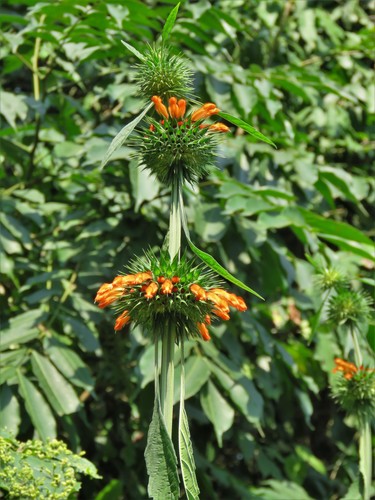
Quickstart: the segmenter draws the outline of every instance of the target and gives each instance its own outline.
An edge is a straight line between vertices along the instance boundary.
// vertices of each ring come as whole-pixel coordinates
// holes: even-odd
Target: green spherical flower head
[[[162,252],[158,259],[153,252],[149,251],[142,257],[136,258],[128,267],[129,274],[116,276],[111,283],[106,283],[100,287],[95,300],[101,308],[114,304],[118,316],[115,325],[116,331],[121,329],[130,322],[143,326],[148,333],[158,338],[162,338],[166,330],[166,325],[173,323],[176,327],[178,341],[182,337],[199,336],[206,340],[210,340],[208,328],[212,321],[219,318],[225,320],[229,319],[230,306],[244,312],[247,308],[242,298],[226,291],[220,287],[221,282],[211,270],[202,265],[196,265],[194,261],[187,259],[184,255],[179,262],[177,257],[171,262],[169,252]]]
[[[361,323],[365,322],[370,317],[370,306],[372,302],[371,298],[365,294],[359,291],[341,289],[335,296],[330,299],[328,312],[329,318],[335,325],[346,325],[350,327],[354,327]]]
[[[344,288],[348,286],[348,284],[345,278],[339,271],[334,268],[327,267],[319,269],[317,276],[315,278],[316,285],[324,291],[327,290],[339,290]]]
[[[149,46],[148,50],[144,56],[144,60],[140,63],[136,65],[137,73],[136,79],[139,89],[139,94],[145,97],[149,98],[155,95],[166,97],[174,95],[181,97],[191,93],[193,89],[192,82],[192,78],[193,72],[189,69],[183,56],[172,54],[171,49],[163,44],[159,46]]]
[[[200,108],[185,117],[186,101],[175,97],[170,97],[168,109],[163,103],[159,96],[152,96],[156,111],[163,120],[158,121],[149,117],[149,127],[143,129],[136,140],[140,164],[145,168],[150,170],[164,184],[171,185],[175,179],[182,179],[191,184],[196,182],[206,174],[210,166],[214,165],[219,133],[229,131],[228,127],[220,122],[210,125],[202,123],[204,120],[218,113],[219,109],[212,103],[206,103]]]
[[[333,384],[332,389],[333,396],[342,407],[350,414],[358,418],[364,418],[373,417],[375,410],[375,370],[363,367],[358,367],[352,363],[336,357],[335,362],[336,366],[333,372],[342,372],[337,377]]]

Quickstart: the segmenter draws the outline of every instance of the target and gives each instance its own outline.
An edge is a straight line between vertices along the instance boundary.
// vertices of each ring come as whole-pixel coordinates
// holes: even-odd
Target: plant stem
[[[360,470],[363,476],[364,485],[363,496],[363,500],[370,500],[370,492],[372,480],[372,453],[371,432],[371,428],[369,418],[364,417],[360,419],[359,430],[360,434],[359,443],[359,448]]]
[[[181,223],[179,207],[179,202],[181,186],[181,181],[177,176],[172,184],[171,203],[170,215],[169,236],[169,254],[172,261],[177,254],[179,255],[181,244]]]
[[[168,434],[171,438],[172,432],[173,409],[174,391],[174,351],[176,339],[176,326],[171,317],[165,326],[164,333],[162,337],[162,348],[160,386],[160,396],[161,410],[163,414]],[[181,222],[179,204],[181,186],[181,182],[180,178],[176,177],[172,186],[169,233],[169,251],[171,262],[177,255],[179,259],[181,243]]]
[[[372,474],[372,454],[371,431],[370,421],[366,416],[359,419],[359,468],[362,474],[364,487],[363,494],[363,500],[370,500],[370,493]],[[357,334],[357,330],[351,326],[350,331],[352,337],[354,349],[355,364],[359,367],[363,365],[363,360]]]
[[[160,386],[160,393],[161,409],[164,419],[167,431],[171,438],[172,432],[173,409],[174,395],[174,349],[176,338],[176,326],[171,322],[166,323],[165,333],[162,339],[161,375]]]
[[[350,330],[353,342],[354,350],[355,364],[356,364],[358,368],[363,364],[362,355],[358,340],[356,329],[353,327],[351,327]]]

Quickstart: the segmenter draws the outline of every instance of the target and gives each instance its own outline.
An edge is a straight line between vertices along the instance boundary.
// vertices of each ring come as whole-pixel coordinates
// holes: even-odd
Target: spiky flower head
[[[179,262],[177,257],[171,262],[168,253],[162,252],[158,259],[153,252],[149,251],[143,257],[135,259],[128,267],[130,274],[116,276],[112,282],[103,284],[97,293],[95,300],[101,308],[113,305],[117,313],[115,325],[116,332],[130,322],[143,326],[150,334],[162,336],[166,324],[172,322],[176,325],[177,337],[201,336],[206,341],[211,339],[208,328],[212,321],[217,319],[230,320],[230,306],[240,311],[245,311],[247,307],[243,299],[221,288],[221,282],[213,272],[202,264],[196,265],[194,261],[188,259],[184,255]]]
[[[149,46],[142,62],[136,65],[137,72],[136,79],[139,89],[139,94],[150,99],[153,95],[158,95],[162,97],[169,97],[173,95],[180,97],[191,94],[193,88],[192,83],[192,78],[193,72],[188,66],[185,58],[180,54],[173,54],[170,48],[163,44],[156,46]]]
[[[359,418],[373,417],[375,413],[375,370],[361,366],[357,367],[354,363],[349,362],[340,358],[335,358],[335,367],[332,373],[340,373],[335,379],[332,388],[332,395],[347,412]]]
[[[148,119],[149,127],[142,129],[135,140],[141,165],[150,170],[162,183],[170,185],[176,177],[190,183],[196,182],[207,173],[208,167],[214,164],[218,139],[218,133],[230,131],[228,127],[222,123],[207,124],[203,121],[220,112],[214,103],[207,103],[186,115],[186,101],[173,96],[169,98],[168,107],[163,103],[161,97],[154,95],[152,99],[155,109],[162,120]]]
[[[327,290],[333,290],[331,289],[338,290],[347,287],[348,283],[345,277],[341,272],[336,269],[332,267],[322,267],[318,269],[315,279],[316,284],[324,291]]]
[[[345,325],[349,327],[358,327],[359,324],[366,322],[370,316],[370,308],[372,301],[368,295],[360,291],[356,291],[348,289],[342,289],[334,296],[329,301],[328,315],[331,322],[337,325]]]

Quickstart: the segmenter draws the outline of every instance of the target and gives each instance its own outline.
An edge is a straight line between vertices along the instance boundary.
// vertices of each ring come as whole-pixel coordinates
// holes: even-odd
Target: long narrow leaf
[[[122,40],[121,39],[121,43],[131,52],[139,59],[142,61],[146,60],[145,59],[145,57],[131,45],[126,42]]]
[[[171,439],[168,434],[161,413],[157,395],[155,398],[152,420],[149,428],[145,453],[147,471],[149,476],[148,491],[149,496],[155,500],[175,499],[179,499],[179,481],[177,467],[177,459]]]
[[[244,130],[250,135],[254,137],[259,140],[271,145],[276,148],[277,148],[273,141],[268,138],[256,129],[242,120],[230,114],[224,112],[220,112],[219,115],[220,117],[241,128]]]
[[[182,224],[183,229],[189,245],[192,251],[205,263],[213,270],[221,276],[232,283],[249,292],[262,300],[265,299],[256,292],[234,276],[217,262],[211,255],[201,250],[195,246],[192,242],[190,238],[190,234],[187,225],[186,216],[183,207],[183,203],[182,194],[180,194],[180,213]]]
[[[60,373],[48,359],[35,351],[32,351],[31,358],[32,368],[34,373],[37,378],[40,385],[49,402],[58,415],[70,414],[79,410],[80,402],[73,388],[70,384]]]
[[[153,103],[149,103],[143,111],[132,121],[125,126],[115,137],[112,141],[101,164],[100,169],[104,168],[104,167],[108,162],[116,150],[120,148],[124,143],[128,137],[153,105]]]
[[[162,32],[162,38],[163,42],[166,42],[175,23],[180,4],[180,1],[172,10],[168,16]]]
[[[19,390],[22,397],[24,399],[27,412],[39,435],[42,440],[46,440],[49,438],[56,438],[56,422],[49,406],[42,395],[37,389],[32,382],[31,382],[19,372],[17,373],[19,384]]]

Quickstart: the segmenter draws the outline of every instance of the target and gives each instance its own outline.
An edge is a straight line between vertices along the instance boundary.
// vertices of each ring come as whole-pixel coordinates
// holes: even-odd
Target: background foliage
[[[374,83],[371,64],[374,47],[374,26],[370,16],[371,1],[291,0],[204,0],[182,3],[177,23],[171,35],[171,44],[187,56],[194,71],[197,96],[247,120],[275,142],[279,149],[253,141],[235,129],[223,144],[218,168],[201,184],[199,192],[185,190],[193,240],[266,298],[264,303],[248,295],[249,311],[216,328],[213,342],[187,345],[187,403],[202,498],[332,498],[343,498],[357,474],[357,448],[354,424],[335,406],[328,388],[334,356],[346,355],[350,348],[342,332],[325,322],[325,308],[318,323],[317,316],[322,297],[313,280],[314,270],[306,254],[347,274],[355,287],[371,291],[374,254],[371,241],[374,199],[374,139]],[[114,335],[111,314],[99,310],[92,302],[96,290],[144,248],[161,244],[167,227],[169,193],[135,166],[130,147],[122,147],[102,173],[97,169],[112,137],[142,109],[142,96],[135,95],[133,56],[122,47],[121,38],[141,49],[156,38],[175,1],[114,1],[61,0],[51,3],[10,0],[0,10],[3,67],[1,97],[2,212],[1,217],[1,307],[5,320],[1,344],[2,355],[1,392],[2,422],[23,441],[34,436],[63,438],[74,452],[84,449],[104,479],[84,482],[82,498],[145,498],[147,482],[143,455],[153,402],[152,348],[137,330]],[[363,327],[364,360],[371,364],[374,327]]]

